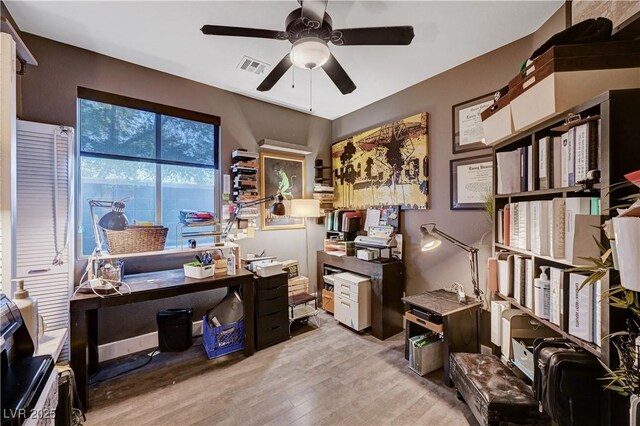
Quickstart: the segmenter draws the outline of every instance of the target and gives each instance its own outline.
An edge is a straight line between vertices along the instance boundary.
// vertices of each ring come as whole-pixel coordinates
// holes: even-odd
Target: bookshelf
[[[526,313],[547,327],[553,330],[561,336],[569,340],[595,355],[601,358],[601,348],[591,342],[587,342],[564,331],[558,326],[545,319],[538,317],[529,309],[518,303],[513,297],[505,296],[499,293],[495,293],[497,297],[510,302],[512,306]]]
[[[606,219],[616,212],[608,210],[621,203],[620,199],[631,192],[623,190],[609,192],[609,185],[625,181],[624,174],[637,170],[640,166],[640,144],[637,143],[640,113],[640,89],[628,89],[626,90],[611,90],[521,132],[516,132],[503,141],[493,146],[494,172],[494,182],[493,195],[494,207],[493,246],[494,252],[507,251],[528,256],[533,260],[533,270],[537,278],[540,266],[551,266],[566,269],[578,266],[565,259],[538,255],[529,250],[511,247],[498,242],[498,211],[508,204],[521,201],[550,200],[554,198],[587,197],[599,197],[601,214]],[[538,178],[538,140],[548,136],[559,136],[552,129],[562,124],[569,114],[581,114],[582,117],[600,115],[598,159],[601,176],[598,184],[590,188],[579,186],[544,189],[539,189]],[[532,146],[533,181],[535,186],[528,191],[498,194],[498,185],[497,154],[528,146]],[[494,300],[506,300],[515,308],[533,317],[549,328],[600,358],[605,365],[615,368],[618,362],[616,350],[606,337],[601,343],[601,347],[572,335],[549,321],[538,317],[529,309],[521,305],[513,298],[494,292],[493,296]],[[600,313],[601,323],[600,334],[604,337],[614,332],[624,330],[627,313],[623,310],[612,308],[603,300]],[[612,407],[620,407],[620,397],[612,392],[608,392],[607,405],[612,408],[604,411],[612,416],[603,424],[615,424],[613,411],[621,411]],[[601,290],[605,291],[619,283],[616,271],[610,271],[601,281]],[[605,234],[601,233],[599,242],[608,247]]]

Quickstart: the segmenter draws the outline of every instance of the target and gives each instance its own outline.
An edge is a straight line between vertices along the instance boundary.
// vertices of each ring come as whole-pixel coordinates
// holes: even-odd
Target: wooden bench
[[[547,416],[539,412],[537,401],[534,399],[532,389],[521,380],[494,355],[471,353],[454,353],[450,355],[451,378],[459,394],[467,404],[478,421],[482,425],[504,425],[508,424],[549,425],[550,421]]]

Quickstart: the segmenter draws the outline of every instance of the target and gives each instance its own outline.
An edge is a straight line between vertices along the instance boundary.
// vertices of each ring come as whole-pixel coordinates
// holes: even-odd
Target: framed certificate
[[[493,160],[491,155],[487,155],[458,159],[450,160],[450,183],[451,199],[450,210],[484,210],[487,197],[492,197],[493,183]]]
[[[494,103],[494,94],[492,93],[452,106],[452,119],[453,127],[452,131],[453,137],[453,144],[452,149],[454,154],[475,150],[488,148],[484,143],[484,136],[482,123],[480,113]]]

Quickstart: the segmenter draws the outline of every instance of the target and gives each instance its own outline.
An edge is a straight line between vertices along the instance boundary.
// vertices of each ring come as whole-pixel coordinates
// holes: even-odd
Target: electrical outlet
[[[491,347],[485,345],[481,345],[481,352],[482,354],[486,354],[491,355],[493,352],[491,348]]]

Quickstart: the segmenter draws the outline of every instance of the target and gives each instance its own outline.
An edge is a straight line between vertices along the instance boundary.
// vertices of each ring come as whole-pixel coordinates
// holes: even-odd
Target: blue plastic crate
[[[209,359],[218,357],[238,351],[243,350],[245,341],[245,324],[243,318],[237,322],[217,327],[211,327],[208,322],[206,315],[203,318],[203,346]]]

